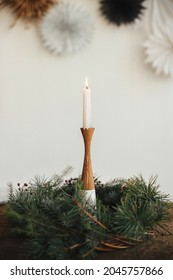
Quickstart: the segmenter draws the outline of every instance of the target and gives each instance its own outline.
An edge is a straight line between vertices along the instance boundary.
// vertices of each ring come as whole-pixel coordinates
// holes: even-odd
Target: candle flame
[[[85,88],[88,89],[89,88],[88,83],[88,78],[86,76],[85,83]]]

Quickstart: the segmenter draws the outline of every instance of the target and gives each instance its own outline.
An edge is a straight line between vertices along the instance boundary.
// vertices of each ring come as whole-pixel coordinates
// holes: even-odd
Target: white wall
[[[145,35],[141,28],[127,27],[119,27],[108,25],[98,12],[98,1],[76,0],[90,9],[95,25],[95,33],[92,43],[80,53],[71,56],[57,57],[47,51],[41,43],[36,26],[32,25],[27,29],[25,25],[19,21],[13,28],[8,28],[14,19],[10,11],[6,9],[0,11],[0,200],[6,199],[7,191],[7,182],[12,181],[15,185],[19,182],[26,182],[38,174],[48,177],[70,165],[74,167],[73,177],[80,174],[83,162],[83,144],[80,129],[82,122],[82,91],[85,77],[88,76],[92,93],[93,126],[96,128],[92,144],[92,157],[94,173],[99,176],[101,180],[105,181],[115,177],[129,177],[141,173],[147,181],[151,175],[158,175],[158,181],[163,192],[169,193],[173,199],[173,174],[172,170],[173,162],[173,90],[173,80],[167,77],[157,76],[151,68],[144,63],[145,55],[141,45],[145,39]]]

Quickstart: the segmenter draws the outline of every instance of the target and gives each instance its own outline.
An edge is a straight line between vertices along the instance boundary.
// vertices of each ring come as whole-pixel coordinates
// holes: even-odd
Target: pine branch
[[[7,210],[11,220],[13,229],[19,234],[23,233],[29,237],[27,244],[27,251],[30,259],[74,259],[93,258],[96,251],[101,250],[106,251],[110,251],[118,249],[124,249],[143,241],[157,225],[163,227],[163,222],[168,219],[168,197],[160,192],[154,176],[146,183],[142,176],[133,177],[128,180],[122,179],[116,179],[108,184],[103,184],[96,178],[97,209],[92,209],[86,202],[81,180],[78,178],[71,179],[64,181],[64,177],[68,174],[68,168],[59,175],[55,175],[50,179],[42,178],[38,176],[31,180],[28,186],[14,192],[11,184],[9,191],[10,193],[7,206]]]

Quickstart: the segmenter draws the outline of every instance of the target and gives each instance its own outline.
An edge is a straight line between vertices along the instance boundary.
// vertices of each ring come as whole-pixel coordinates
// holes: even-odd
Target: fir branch
[[[142,176],[133,177],[128,180],[115,179],[112,184],[102,184],[96,178],[97,209],[94,209],[86,202],[81,180],[76,178],[63,182],[66,171],[59,175],[55,175],[50,179],[42,178],[39,176],[35,177],[29,184],[27,188],[21,188],[15,192],[11,191],[7,205],[7,211],[12,222],[12,226],[18,234],[23,233],[29,237],[27,244],[29,258],[44,259],[74,259],[93,258],[96,251],[100,250],[107,251],[115,250],[119,248],[123,249],[134,245],[138,242],[142,242],[146,236],[151,236],[151,232],[157,225],[162,227],[164,221],[168,220],[168,200],[166,195],[160,193],[155,177],[151,178],[147,184]]]
[[[85,214],[92,220],[101,227],[105,230],[109,232],[111,232],[108,228],[99,221],[85,209],[83,208],[81,204],[77,201],[75,201],[75,202],[82,211],[84,214]]]

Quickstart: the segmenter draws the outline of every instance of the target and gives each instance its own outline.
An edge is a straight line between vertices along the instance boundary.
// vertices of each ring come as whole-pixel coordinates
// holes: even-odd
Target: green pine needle
[[[80,178],[71,179],[64,181],[71,168],[67,168],[59,175],[54,175],[50,180],[43,177],[37,176],[29,182],[26,188],[15,191],[11,184],[10,187],[7,211],[8,215],[11,220],[13,231],[18,234],[24,234],[27,238],[25,245],[25,251],[29,259],[90,259],[95,257],[98,249],[108,250],[117,248],[118,246],[124,248],[138,240],[144,239],[156,226],[161,225],[168,219],[168,211],[169,205],[168,196],[161,193],[156,182],[156,177],[152,177],[147,184],[142,176],[133,177],[128,180],[122,179],[116,179],[106,184],[102,184],[96,178],[95,181],[97,200],[97,207],[95,209],[86,203],[83,185]]]

